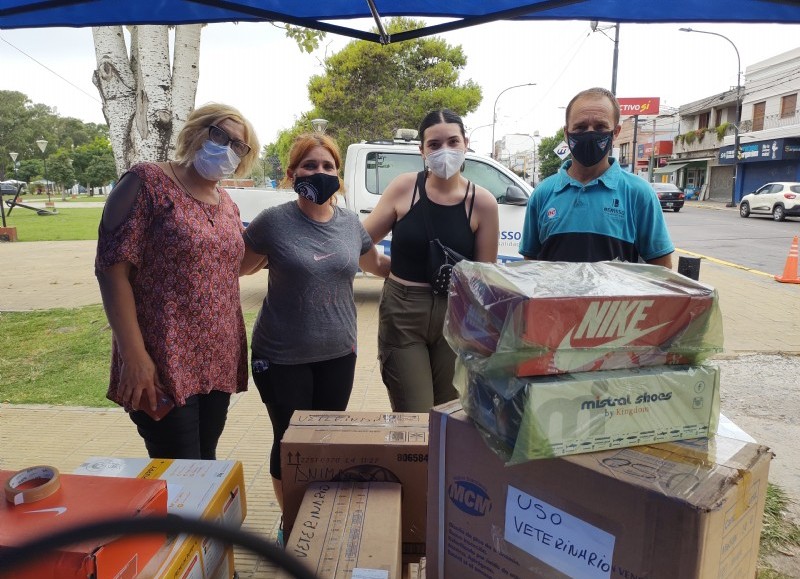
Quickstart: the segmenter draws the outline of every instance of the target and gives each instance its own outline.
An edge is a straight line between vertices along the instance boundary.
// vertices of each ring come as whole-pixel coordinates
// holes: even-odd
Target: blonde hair
[[[244,126],[244,142],[252,148],[242,159],[233,175],[237,177],[244,177],[250,174],[251,170],[257,161],[260,150],[260,145],[252,124],[234,107],[218,103],[209,103],[193,110],[188,117],[177,138],[176,146],[175,159],[180,165],[187,166],[193,162],[195,154],[209,137],[209,126],[218,125],[227,119]]]
[[[293,175],[297,168],[305,157],[309,154],[311,150],[317,147],[322,147],[330,152],[333,158],[337,170],[337,177],[339,178],[340,192],[344,188],[342,180],[338,173],[341,170],[342,162],[341,154],[338,145],[335,140],[326,134],[314,132],[301,134],[296,137],[290,149],[288,159],[288,166],[286,170],[286,174],[279,185],[284,188],[293,188],[293,179],[288,176],[290,171]],[[335,205],[337,196],[333,195],[329,202]]]

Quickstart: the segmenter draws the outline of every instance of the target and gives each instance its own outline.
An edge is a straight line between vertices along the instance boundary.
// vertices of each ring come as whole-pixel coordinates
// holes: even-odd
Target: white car
[[[773,182],[764,185],[754,192],[744,196],[740,202],[739,208],[740,216],[745,218],[751,214],[771,214],[775,221],[784,221],[787,216],[800,216],[800,182]]]

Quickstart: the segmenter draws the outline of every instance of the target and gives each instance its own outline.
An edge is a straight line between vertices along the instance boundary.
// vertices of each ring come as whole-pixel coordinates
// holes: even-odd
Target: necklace
[[[215,226],[214,221],[220,201],[216,204],[211,206],[212,207],[211,211],[207,210],[206,205],[210,205],[200,201],[191,194],[188,189],[183,183],[176,172],[171,161],[168,162],[171,171],[176,179],[181,188],[201,209],[206,216],[208,221],[212,227]]]

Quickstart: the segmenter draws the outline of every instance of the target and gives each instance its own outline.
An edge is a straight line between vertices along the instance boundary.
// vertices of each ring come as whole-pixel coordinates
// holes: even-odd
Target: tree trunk
[[[175,54],[172,70],[169,61],[169,28],[165,26],[129,26],[131,44],[129,58],[122,27],[96,27],[92,29],[98,68],[94,71],[93,80],[99,91],[114,153],[117,172],[120,176],[133,164],[140,161],[166,161],[175,149],[175,140],[189,113],[193,108],[199,74],[200,24],[176,26]]]

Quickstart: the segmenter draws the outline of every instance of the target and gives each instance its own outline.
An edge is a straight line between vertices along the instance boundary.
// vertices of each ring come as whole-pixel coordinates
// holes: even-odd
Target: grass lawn
[[[115,405],[105,398],[109,374],[111,332],[102,306],[94,305],[76,309],[59,309],[31,312],[0,312],[0,371],[0,402],[16,404],[43,404],[100,407]],[[245,315],[246,327],[249,333],[255,318],[255,312]]]
[[[97,231],[103,209],[101,205],[96,208],[66,208],[59,200],[56,204],[57,215],[39,215],[33,211],[15,206],[11,215],[6,217],[7,226],[16,227],[18,242],[35,241],[97,240]]]
[[[108,197],[104,195],[97,195],[91,196],[84,194],[79,195],[74,198],[68,195],[66,199],[62,201],[61,194],[60,192],[58,193],[51,193],[51,200],[56,202],[56,207],[64,203],[72,203],[76,202],[87,203],[105,203]],[[20,202],[32,201],[41,202],[47,202],[47,195],[43,194],[39,195],[35,194],[27,194],[20,197]]]

